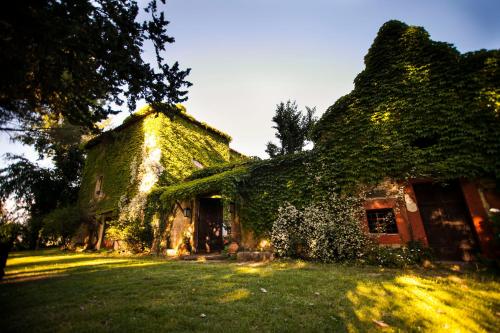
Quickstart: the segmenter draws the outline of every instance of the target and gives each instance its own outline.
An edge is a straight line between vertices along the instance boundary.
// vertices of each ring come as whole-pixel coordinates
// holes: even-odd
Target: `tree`
[[[191,69],[181,70],[177,62],[172,65],[166,64],[162,55],[166,45],[174,42],[174,38],[167,35],[166,28],[169,23],[158,9],[157,0],[151,0],[144,9],[150,19],[137,23],[139,8],[135,0],[50,0],[46,1],[26,0],[9,2],[9,8],[0,9],[0,71],[2,75],[0,82],[0,129],[6,131],[37,131],[46,117],[59,119],[97,131],[96,123],[111,114],[118,113],[117,106],[121,106],[125,101],[131,110],[135,109],[137,100],[142,99],[151,104],[164,103],[168,106],[185,101],[187,92],[183,89],[192,85],[185,79]],[[153,44],[156,56],[156,70],[142,58],[146,43]]]
[[[54,166],[50,168],[44,168],[33,162],[21,156],[15,155],[7,155],[7,159],[11,162],[7,167],[0,169],[0,199],[5,200],[10,198],[16,200],[18,207],[27,211],[31,217],[26,221],[25,235],[24,240],[30,248],[34,248],[39,241],[40,231],[44,225],[44,217],[54,209],[74,205],[77,200],[84,160],[84,152],[82,146],[82,137],[89,132],[81,127],[65,123],[52,122],[45,119],[43,130],[19,134],[14,138],[24,143],[33,145],[39,154],[40,158],[51,158]]]
[[[267,145],[266,151],[271,158],[276,156],[294,153],[301,151],[307,143],[312,128],[317,120],[315,116],[316,108],[311,108],[306,106],[306,112],[304,116],[301,111],[299,111],[296,102],[288,100],[286,104],[282,102],[276,106],[276,113],[272,120],[277,125],[273,126],[277,131],[275,135],[280,141],[280,146],[278,146],[272,142],[268,142]]]
[[[0,200],[0,281],[4,275],[4,269],[6,265],[8,254],[18,234],[20,229],[20,224],[16,223],[4,208],[2,203]]]

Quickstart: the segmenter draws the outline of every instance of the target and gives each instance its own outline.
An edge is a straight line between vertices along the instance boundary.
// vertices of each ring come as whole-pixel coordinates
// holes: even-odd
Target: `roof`
[[[152,106],[148,105],[129,116],[122,122],[122,124],[91,139],[84,145],[85,150],[93,147],[99,143],[106,137],[107,137],[112,133],[118,132],[153,114],[162,113],[173,118],[177,116],[182,118],[197,126],[214,134],[225,140],[229,143],[232,139],[231,136],[207,124],[196,119],[185,111],[187,110],[182,105],[178,105],[172,108],[168,108],[168,110],[155,110]]]

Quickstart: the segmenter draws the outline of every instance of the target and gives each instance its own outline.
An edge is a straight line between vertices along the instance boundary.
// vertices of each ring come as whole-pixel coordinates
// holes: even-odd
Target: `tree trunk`
[[[5,273],[5,268],[8,255],[9,252],[12,244],[10,241],[6,243],[0,242],[0,280],[2,279]]]

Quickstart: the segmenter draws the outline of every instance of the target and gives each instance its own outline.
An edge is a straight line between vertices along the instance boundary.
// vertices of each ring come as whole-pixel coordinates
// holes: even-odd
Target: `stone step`
[[[272,252],[266,251],[242,251],[237,253],[237,261],[271,261],[274,259],[274,255]]]
[[[196,261],[215,260],[224,260],[229,258],[230,257],[226,254],[195,254],[191,255],[187,255],[181,256],[180,257],[181,260],[192,261]]]

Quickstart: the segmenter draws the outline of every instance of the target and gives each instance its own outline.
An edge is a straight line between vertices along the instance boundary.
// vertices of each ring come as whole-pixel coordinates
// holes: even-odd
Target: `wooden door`
[[[412,185],[413,187],[429,244],[436,255],[437,259],[446,260],[461,260],[468,261],[473,260],[478,248],[475,233],[472,226],[470,215],[467,208],[460,185],[457,180],[448,184],[426,183]]]
[[[200,198],[199,217],[197,227],[197,252],[207,253],[221,251],[223,248],[223,237],[222,233],[223,217],[223,209],[221,199],[205,198]]]

